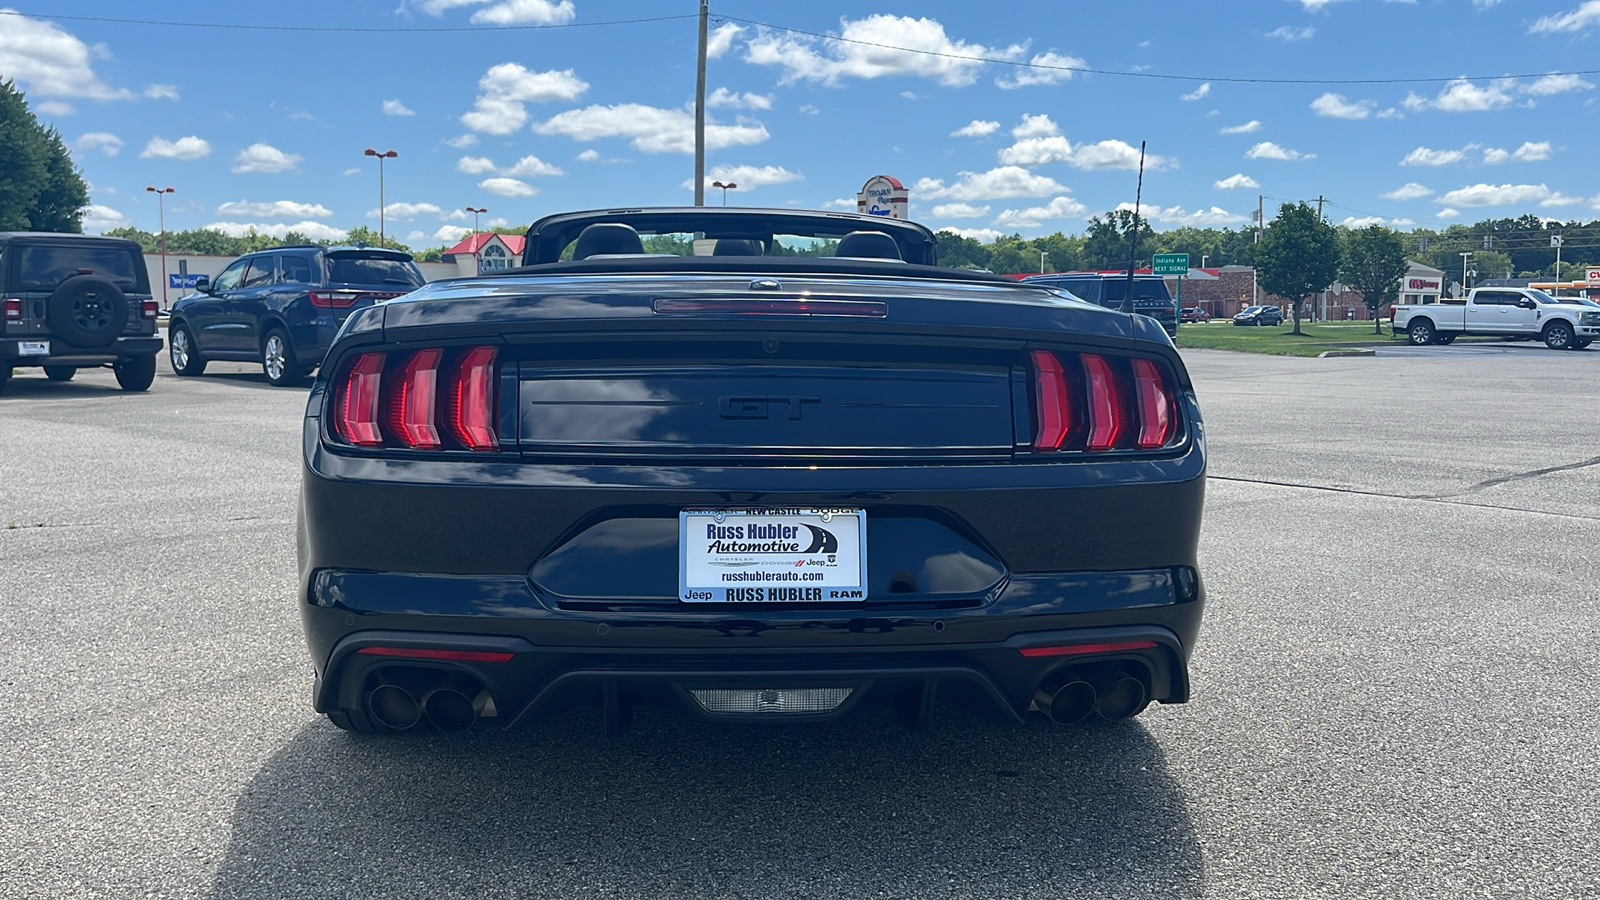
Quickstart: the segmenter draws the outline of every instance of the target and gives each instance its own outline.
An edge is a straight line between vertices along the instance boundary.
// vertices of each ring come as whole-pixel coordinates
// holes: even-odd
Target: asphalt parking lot
[[[1189,351],[1213,453],[1202,561],[1210,599],[1190,705],[1154,708],[1130,723],[1073,729],[944,715],[928,735],[897,730],[886,714],[808,730],[709,727],[668,711],[643,710],[625,738],[605,739],[598,712],[578,711],[526,732],[371,739],[344,734],[310,711],[308,664],[294,608],[293,536],[304,390],[270,389],[248,365],[213,365],[220,375],[178,380],[165,365],[148,395],[120,394],[108,370],[57,385],[23,372],[0,397],[0,889],[4,897],[1007,897],[1593,897],[1600,894],[1600,730],[1594,726],[1600,595],[1593,559],[1600,544],[1600,352],[1468,352],[1452,346],[1362,358],[1310,359]]]

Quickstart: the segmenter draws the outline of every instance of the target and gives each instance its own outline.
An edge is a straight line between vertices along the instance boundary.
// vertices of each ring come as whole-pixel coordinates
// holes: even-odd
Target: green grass
[[[1214,349],[1267,354],[1315,357],[1328,350],[1343,346],[1384,345],[1392,340],[1387,330],[1380,336],[1374,334],[1372,321],[1345,323],[1319,324],[1301,323],[1302,336],[1292,335],[1292,323],[1281,327],[1235,326],[1224,318],[1209,323],[1180,325],[1176,342],[1178,348]]]

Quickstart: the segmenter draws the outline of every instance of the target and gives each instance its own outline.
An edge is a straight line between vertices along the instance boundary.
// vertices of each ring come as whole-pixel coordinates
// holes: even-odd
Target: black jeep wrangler
[[[157,332],[157,311],[140,245],[130,240],[60,233],[0,233],[0,391],[16,367],[41,365],[51,381],[69,381],[79,368],[111,365],[120,386],[127,391],[145,391],[154,380],[157,355],[163,343]]]

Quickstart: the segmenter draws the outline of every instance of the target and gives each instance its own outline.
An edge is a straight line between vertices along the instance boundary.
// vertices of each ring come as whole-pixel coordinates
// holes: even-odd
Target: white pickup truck
[[[1524,288],[1474,288],[1465,300],[1447,300],[1433,304],[1392,306],[1391,323],[1395,334],[1405,334],[1412,345],[1447,344],[1460,335],[1489,335],[1542,341],[1551,349],[1584,349],[1600,336],[1600,306],[1576,299],[1558,299],[1540,290]]]

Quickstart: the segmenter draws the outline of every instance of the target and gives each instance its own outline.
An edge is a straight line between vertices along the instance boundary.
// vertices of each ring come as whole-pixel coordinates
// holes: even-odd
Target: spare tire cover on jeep
[[[130,316],[129,303],[123,291],[107,278],[91,275],[77,275],[62,281],[47,301],[46,316],[49,328],[67,344],[87,348],[99,348],[109,346],[123,330]]]

